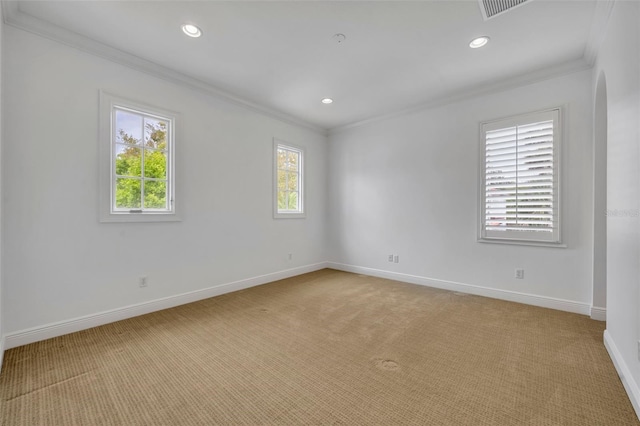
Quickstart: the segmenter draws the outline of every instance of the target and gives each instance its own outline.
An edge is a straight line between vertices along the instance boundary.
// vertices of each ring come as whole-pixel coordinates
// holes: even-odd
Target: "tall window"
[[[101,111],[103,122],[101,144],[103,177],[103,204],[101,217],[103,221],[123,221],[175,220],[174,183],[174,173],[175,115],[154,108],[140,105],[102,93],[101,98]]]
[[[561,133],[559,108],[490,122],[481,125],[482,148],[480,226],[480,239],[489,241],[518,242],[537,244],[560,244],[559,182],[560,172],[560,163],[559,158]]]
[[[297,217],[304,217],[303,164],[304,153],[302,149],[294,146],[284,144],[276,140],[274,142],[274,154],[275,158],[274,171],[275,188],[274,215],[276,218]]]

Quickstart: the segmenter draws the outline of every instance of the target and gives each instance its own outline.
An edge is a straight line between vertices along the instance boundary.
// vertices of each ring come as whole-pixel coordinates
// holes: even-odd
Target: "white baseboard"
[[[318,263],[295,268],[214,286],[208,288],[185,293],[102,312],[81,317],[49,324],[7,334],[5,338],[5,350],[28,344],[106,324],[117,321],[185,304],[271,282],[327,268],[327,262]]]
[[[623,385],[638,417],[640,420],[640,390],[629,369],[611,336],[607,330],[604,331],[604,344],[611,358]]]
[[[591,308],[589,304],[566,300],[511,291],[491,288],[443,280],[424,277],[357,266],[343,264],[332,262],[328,262],[328,267],[334,269],[395,280],[420,285],[482,296],[553,309],[586,315],[590,315]]]
[[[591,319],[599,321],[606,321],[606,308],[601,308],[592,306],[591,309]]]

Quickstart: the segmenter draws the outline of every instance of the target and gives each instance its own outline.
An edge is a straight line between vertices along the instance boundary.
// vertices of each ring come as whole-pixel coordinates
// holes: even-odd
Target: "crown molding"
[[[593,66],[586,62],[584,58],[580,58],[572,61],[565,62],[556,66],[548,67],[514,77],[512,78],[491,83],[483,84],[479,88],[476,86],[462,90],[452,94],[434,98],[427,102],[412,107],[389,113],[373,117],[349,124],[333,128],[329,130],[329,136],[334,135],[352,129],[410,114],[462,101],[533,84],[565,75],[590,69]]]
[[[582,58],[539,70],[502,81],[484,84],[482,88],[472,87],[447,95],[431,99],[427,102],[392,112],[378,115],[341,126],[330,128],[321,127],[274,109],[250,101],[223,90],[203,81],[169,68],[112,47],[87,37],[21,12],[19,6],[19,1],[0,0],[5,24],[9,25],[94,55],[182,86],[202,92],[286,123],[302,127],[324,136],[332,135],[351,129],[432,108],[437,107],[472,98],[546,80],[566,74],[591,68],[595,62],[598,50],[605,36],[607,24],[616,0],[597,0],[591,28]]]
[[[607,25],[616,1],[617,0],[597,0],[591,27],[590,31],[584,52],[584,58],[586,62],[592,66],[594,65],[597,57],[597,54],[606,34]]]
[[[138,71],[160,78],[175,84],[208,94],[285,123],[305,128],[319,134],[326,136],[329,131],[325,128],[315,125],[290,115],[242,98],[203,81],[172,69],[112,47],[90,38],[45,21],[20,11],[19,1],[10,1],[2,0],[1,4],[4,23],[14,27],[108,60]]]

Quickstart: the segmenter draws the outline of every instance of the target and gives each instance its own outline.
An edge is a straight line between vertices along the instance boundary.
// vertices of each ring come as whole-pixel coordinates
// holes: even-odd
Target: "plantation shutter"
[[[546,112],[483,124],[484,146],[484,157],[482,238],[548,242],[559,242],[558,181],[559,110],[551,110]]]

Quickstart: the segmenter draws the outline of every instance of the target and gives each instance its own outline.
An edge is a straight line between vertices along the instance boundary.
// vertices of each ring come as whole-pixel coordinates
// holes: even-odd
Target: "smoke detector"
[[[483,17],[485,21],[489,19],[504,13],[531,0],[479,0],[480,7]]]

